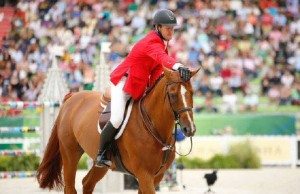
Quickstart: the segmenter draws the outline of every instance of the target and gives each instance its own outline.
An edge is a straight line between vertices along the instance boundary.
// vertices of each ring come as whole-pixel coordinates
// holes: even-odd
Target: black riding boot
[[[112,123],[109,121],[108,121],[105,126],[101,133],[100,141],[100,145],[98,154],[96,158],[95,165],[95,166],[100,167],[109,167],[111,166],[111,162],[108,158],[106,152],[107,148],[108,148],[117,132],[117,129],[113,127]]]

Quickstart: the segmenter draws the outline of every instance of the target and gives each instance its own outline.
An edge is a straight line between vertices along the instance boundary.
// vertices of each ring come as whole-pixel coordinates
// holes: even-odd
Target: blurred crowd
[[[24,13],[13,18],[11,31],[1,46],[0,61],[0,100],[12,100],[35,101],[41,90],[47,70],[51,65],[52,58],[56,55],[60,57],[59,67],[63,70],[70,89],[74,91],[85,89],[94,81],[94,68],[99,62],[100,43],[106,41],[112,42],[111,52],[107,57],[106,61],[113,67],[119,64],[129,52],[133,44],[145,35],[152,28],[151,21],[153,15],[157,9],[166,8],[173,10],[178,17],[179,25],[175,32],[175,36],[169,43],[169,53],[190,68],[202,68],[197,77],[192,80],[196,95],[204,98],[204,102],[196,106],[196,111],[219,112],[256,111],[262,96],[267,97],[269,103],[273,103],[277,105],[300,105],[300,23],[299,2],[295,0],[259,0],[255,1],[245,0],[190,0],[116,0],[112,1],[74,0],[57,1],[29,0],[20,0],[17,5],[18,12]],[[215,106],[215,99],[220,99],[222,106]]]

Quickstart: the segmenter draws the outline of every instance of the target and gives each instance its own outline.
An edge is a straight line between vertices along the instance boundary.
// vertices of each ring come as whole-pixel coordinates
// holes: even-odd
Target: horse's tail
[[[51,189],[56,188],[62,188],[63,186],[62,173],[61,175],[62,167],[62,163],[61,154],[59,149],[58,130],[58,124],[59,116],[58,116],[52,129],[52,132],[50,137],[44,154],[43,159],[37,170],[37,179],[39,184],[41,188],[47,188]],[[68,93],[64,98],[63,102],[64,102],[69,99],[72,95],[72,93]]]
[[[42,189],[47,188],[51,189],[56,188],[62,188],[63,184],[61,172],[62,168],[61,154],[59,150],[59,142],[57,132],[57,120],[56,120],[52,130],[52,133],[50,137],[44,154],[43,159],[37,170],[37,179],[39,184]]]

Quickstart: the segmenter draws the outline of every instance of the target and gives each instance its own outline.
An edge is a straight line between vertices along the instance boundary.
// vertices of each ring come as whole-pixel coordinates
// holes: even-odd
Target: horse
[[[155,189],[163,178],[164,174],[175,158],[175,141],[173,134],[176,121],[180,125],[183,132],[186,137],[192,137],[195,133],[196,129],[193,118],[193,92],[191,81],[183,82],[178,72],[164,68],[162,77],[157,80],[154,86],[138,101],[134,101],[130,117],[123,133],[121,137],[115,141],[125,167],[138,181],[139,187],[138,194],[155,194]],[[100,135],[97,129],[99,115],[99,111],[104,111],[100,107],[100,103],[101,93],[92,91],[83,91],[66,95],[54,124],[42,161],[38,167],[36,177],[41,189],[64,189],[64,194],[72,194],[77,193],[75,187],[75,180],[77,165],[84,151],[90,157],[94,159],[97,154],[99,143]],[[83,189],[83,194],[91,194],[97,182],[102,179],[109,169],[106,167],[100,168],[93,165],[82,181]],[[112,163],[111,170],[116,170],[116,160],[112,157]],[[194,76],[199,69],[192,71],[191,75]]]

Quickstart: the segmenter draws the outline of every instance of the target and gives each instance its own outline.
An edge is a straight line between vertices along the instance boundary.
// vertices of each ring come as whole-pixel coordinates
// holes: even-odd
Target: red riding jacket
[[[176,60],[169,56],[167,49],[163,41],[160,37],[155,31],[151,31],[142,39],[136,43],[129,54],[123,62],[119,65],[116,68],[110,75],[110,81],[116,85],[127,72],[128,76],[123,90],[130,95],[133,99],[137,100],[141,98],[145,91],[147,86],[152,86],[162,73],[163,71],[163,66],[171,69],[176,62]]]

